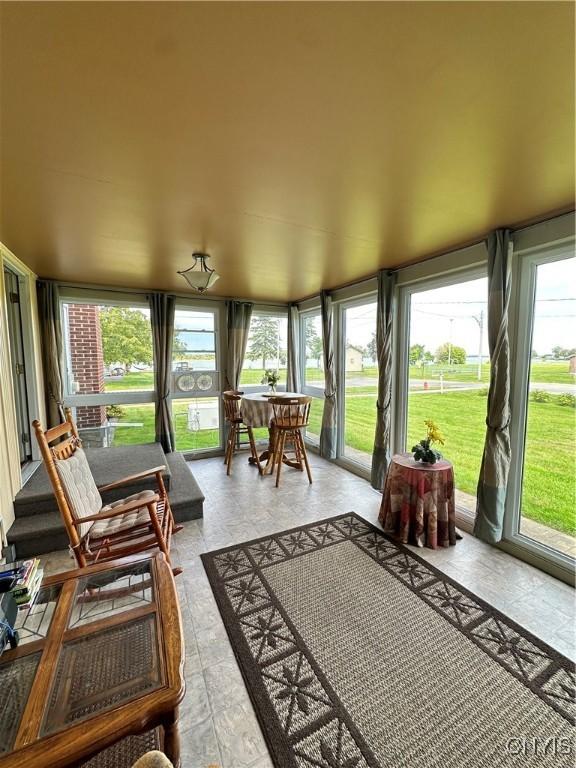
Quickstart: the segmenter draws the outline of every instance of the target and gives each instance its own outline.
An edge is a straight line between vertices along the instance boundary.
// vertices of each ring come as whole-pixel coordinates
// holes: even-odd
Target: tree
[[[436,363],[449,363],[458,365],[466,363],[466,352],[464,348],[450,344],[449,342],[445,342],[436,350]]]
[[[279,349],[279,319],[268,316],[255,316],[251,322],[249,347],[247,355],[251,360],[262,359],[262,366],[265,371],[267,367],[267,360],[271,358],[277,358]]]
[[[105,365],[121,364],[128,373],[134,364],[151,365],[153,360],[151,325],[149,319],[139,310],[122,307],[108,307],[100,309],[100,324],[102,336],[103,357]]]
[[[307,356],[315,360],[320,368],[320,362],[323,352],[323,344],[322,339],[317,332],[315,326],[310,322],[306,322],[306,344]]]
[[[568,359],[576,354],[576,348],[569,349],[560,347],[561,346],[556,346],[552,348],[552,351],[554,359]]]
[[[377,359],[376,338],[376,334],[372,331],[372,336],[366,347],[366,353],[368,357],[374,361],[378,360]]]
[[[409,353],[409,364],[414,365],[418,363],[423,361],[424,357],[425,349],[424,345],[420,344],[415,344],[410,346]]]

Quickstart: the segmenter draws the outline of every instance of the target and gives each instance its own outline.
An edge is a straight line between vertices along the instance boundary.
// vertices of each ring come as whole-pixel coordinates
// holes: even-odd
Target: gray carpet
[[[349,514],[203,555],[204,564],[275,765],[303,768],[427,767],[574,766],[574,726],[576,700],[573,664],[403,546],[392,542],[358,516]]]

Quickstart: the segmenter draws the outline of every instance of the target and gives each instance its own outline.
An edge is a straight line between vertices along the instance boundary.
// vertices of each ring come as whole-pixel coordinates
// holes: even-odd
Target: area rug
[[[400,544],[395,543],[353,512],[203,555],[203,561],[227,631],[275,765],[282,768],[400,768],[404,766],[448,768],[514,766],[574,766],[575,677],[573,663]]]

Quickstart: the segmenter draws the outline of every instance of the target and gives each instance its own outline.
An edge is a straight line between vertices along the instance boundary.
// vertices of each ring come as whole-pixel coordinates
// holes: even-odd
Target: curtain
[[[172,354],[174,330],[175,306],[175,297],[162,293],[151,293],[149,299],[154,358],[156,399],[155,400],[155,440],[160,443],[165,452],[169,453],[175,450],[175,437],[170,404],[170,396],[172,372]]]
[[[378,293],[376,339],[378,367],[378,397],[376,405],[377,413],[371,472],[371,486],[377,490],[382,491],[390,459],[391,401],[392,397],[392,341],[394,292],[396,281],[396,274],[382,270],[378,274]]]
[[[489,288],[487,325],[490,356],[490,382],[488,396],[485,442],[477,491],[477,501],[474,534],[490,544],[501,541],[511,454],[509,430],[510,416],[510,380],[508,318],[512,246],[510,230],[496,230],[487,238],[488,262],[488,280]]]
[[[288,308],[288,328],[287,351],[287,381],[286,388],[288,392],[299,393],[301,389],[300,350],[300,341],[299,312],[296,304],[290,304]]]
[[[52,281],[37,280],[38,311],[39,319],[41,350],[45,387],[45,396],[47,429],[56,426],[64,421],[63,385],[64,375],[62,362],[63,358],[63,347],[58,286]]]
[[[320,293],[322,325],[324,370],[325,382],[325,399],[320,438],[320,455],[328,459],[336,459],[337,443],[337,410],[336,377],[334,347],[333,320],[332,299],[326,291]]]
[[[227,362],[225,374],[225,390],[238,390],[240,379],[249,333],[253,304],[248,302],[230,301],[227,304]]]

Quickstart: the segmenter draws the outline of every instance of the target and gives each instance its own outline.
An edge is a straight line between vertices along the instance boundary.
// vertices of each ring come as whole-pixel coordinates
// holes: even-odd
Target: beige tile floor
[[[192,462],[191,467],[206,496],[204,520],[188,522],[173,543],[174,558],[185,570],[177,580],[185,634],[187,691],[181,710],[182,764],[188,768],[219,766],[226,768],[268,768],[272,764],[199,557],[201,553],[337,514],[354,511],[375,524],[381,498],[367,482],[316,456],[311,457],[314,482],[311,487],[300,473],[287,469],[280,488],[275,490],[271,477],[259,478],[244,456],[235,457],[232,476],[226,477],[221,458]],[[574,629],[575,613],[574,590],[528,565],[463,533],[464,539],[448,550],[418,550],[422,556],[570,658],[576,656]],[[44,558],[48,573],[63,570],[71,565],[67,553],[57,551]]]

